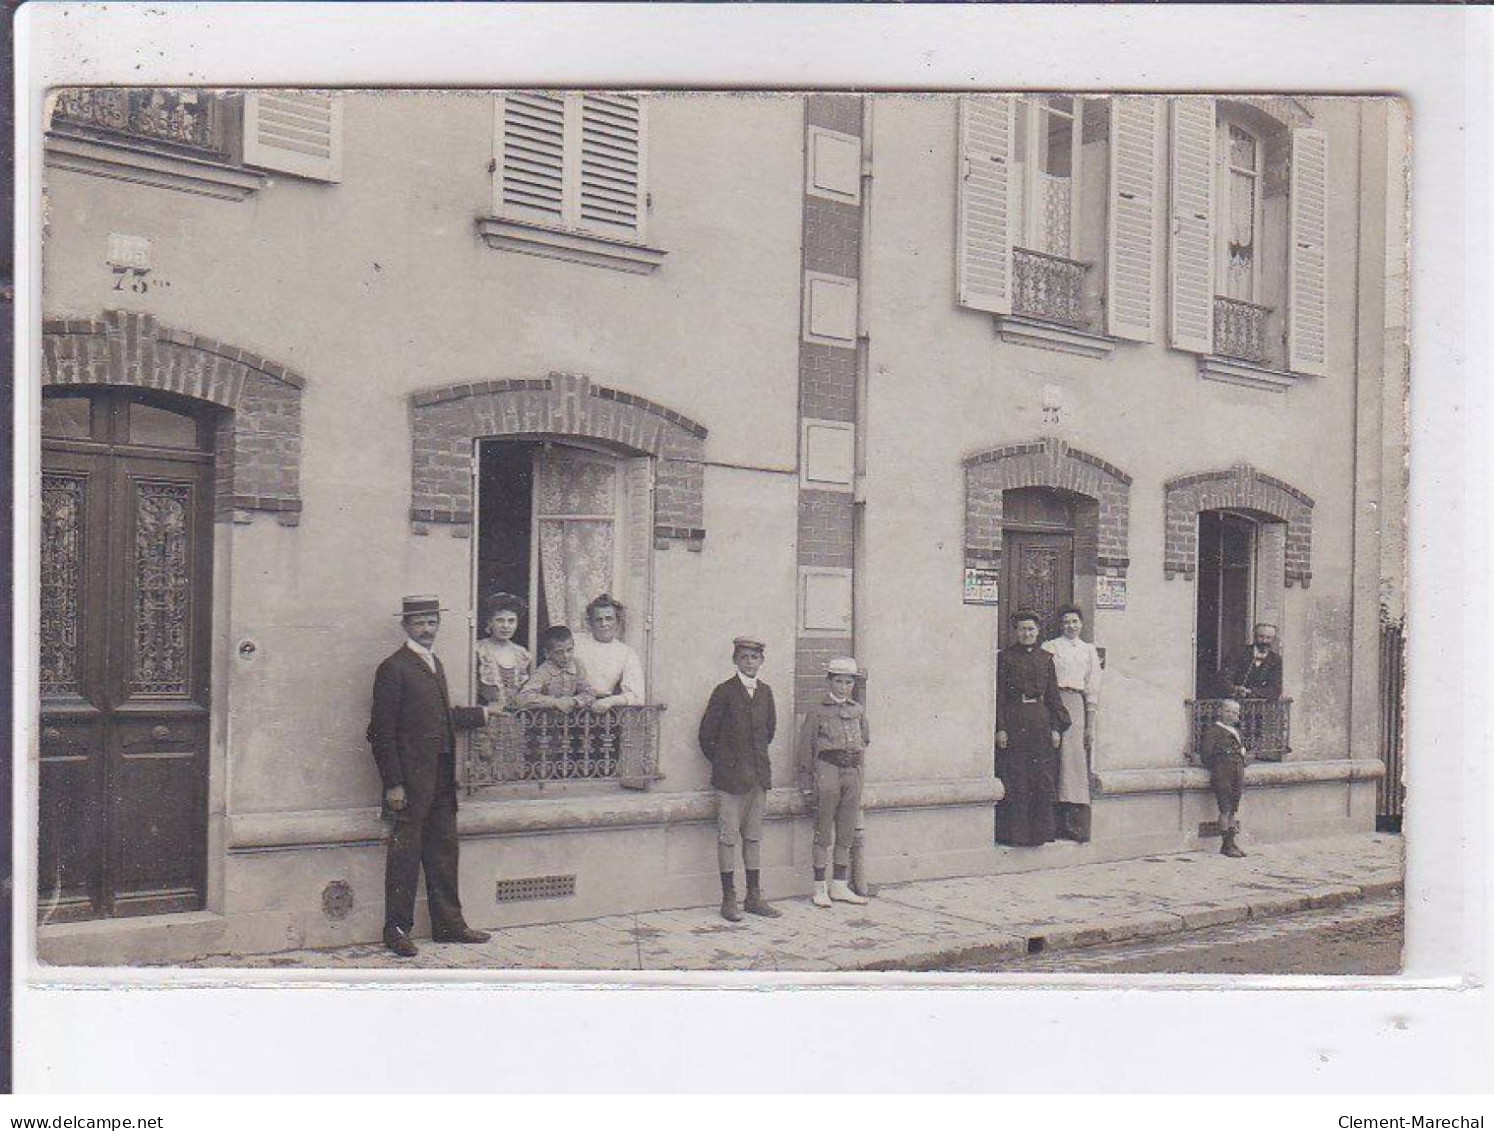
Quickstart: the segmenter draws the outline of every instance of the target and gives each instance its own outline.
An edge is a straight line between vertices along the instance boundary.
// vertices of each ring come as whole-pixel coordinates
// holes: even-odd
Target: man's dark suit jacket
[[[713,690],[699,728],[699,742],[702,752],[712,765],[711,783],[714,788],[734,794],[744,794],[755,788],[769,789],[771,784],[771,769],[768,750],[776,729],[776,709],[771,688],[763,681],[758,681],[755,695],[749,696],[740,679],[734,675]]]
[[[1219,672],[1219,692],[1222,697],[1235,697],[1234,687],[1241,684],[1249,689],[1249,698],[1275,700],[1280,698],[1283,690],[1282,663],[1281,657],[1274,651],[1269,652],[1260,667],[1253,667],[1253,648],[1248,648],[1231,656]]]
[[[405,786],[409,817],[422,820],[441,786],[455,786],[455,728],[468,729],[484,725],[485,715],[481,708],[451,708],[444,672],[438,660],[434,673],[420,656],[404,645],[380,664],[376,674],[368,736],[385,790],[400,785]]]

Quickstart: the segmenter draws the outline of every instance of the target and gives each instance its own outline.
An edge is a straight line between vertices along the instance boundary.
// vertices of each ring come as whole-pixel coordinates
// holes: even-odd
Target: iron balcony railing
[[[1269,700],[1240,699],[1241,710],[1240,733],[1248,754],[1257,761],[1281,761],[1290,750],[1290,718],[1292,699]],[[1219,717],[1221,699],[1186,701],[1191,727],[1191,749],[1196,756],[1201,751],[1204,730]]]
[[[1083,309],[1083,287],[1089,264],[1023,248],[1013,248],[1014,287],[1013,296],[1013,313],[1077,328],[1084,328],[1088,322]]]
[[[614,707],[600,712],[584,709],[565,711],[548,708],[527,708],[508,711],[490,720],[485,727],[472,731],[460,769],[459,781],[468,790],[503,783],[614,780],[626,788],[642,789],[662,776],[659,772],[659,721],[664,705]]]
[[[173,89],[73,88],[59,92],[52,116],[52,128],[65,127],[87,133],[102,133],[169,148],[189,151],[195,155],[220,160],[228,159],[229,148],[224,118],[225,100],[216,93]]]
[[[1266,323],[1272,308],[1217,295],[1214,300],[1214,354],[1218,356],[1260,364],[1268,360],[1266,341]]]

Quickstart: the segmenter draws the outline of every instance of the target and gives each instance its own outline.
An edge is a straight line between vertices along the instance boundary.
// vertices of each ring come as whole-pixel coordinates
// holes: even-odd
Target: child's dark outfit
[[[1246,756],[1241,736],[1237,728],[1221,721],[1215,721],[1206,729],[1199,759],[1210,772],[1212,785],[1219,811],[1219,822],[1223,839],[1221,854],[1232,857],[1241,857],[1246,854],[1235,844],[1239,826],[1236,814],[1242,797]]]

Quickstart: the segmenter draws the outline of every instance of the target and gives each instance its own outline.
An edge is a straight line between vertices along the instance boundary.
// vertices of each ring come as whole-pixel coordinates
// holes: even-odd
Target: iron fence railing
[[[504,783],[588,780],[614,780],[626,788],[645,788],[659,777],[659,716],[666,708],[662,705],[614,707],[600,712],[587,709],[564,711],[548,708],[527,708],[507,711],[471,733],[459,771],[459,781],[468,789]]]
[[[1214,355],[1259,364],[1267,361],[1266,324],[1271,308],[1217,295],[1214,300]]]
[[[1290,750],[1290,718],[1292,699],[1268,700],[1244,699],[1240,701],[1241,709],[1240,734],[1249,756],[1262,761],[1281,761]],[[1207,699],[1186,701],[1190,721],[1191,749],[1196,753],[1201,750],[1204,729],[1218,719],[1223,699]]]
[[[1083,286],[1089,264],[1023,248],[1013,248],[1014,287],[1013,294],[1013,313],[1079,328],[1086,327],[1087,321],[1083,308]]]
[[[228,157],[228,141],[224,118],[224,98],[207,91],[148,88],[68,88],[58,93],[51,120],[52,127],[70,127],[88,132],[103,132],[222,160]]]
[[[1386,619],[1381,622],[1380,649],[1380,668],[1381,758],[1385,767],[1385,773],[1378,783],[1377,812],[1377,827],[1383,831],[1400,832],[1405,799],[1404,772],[1403,719],[1405,676],[1405,630],[1403,622]]]

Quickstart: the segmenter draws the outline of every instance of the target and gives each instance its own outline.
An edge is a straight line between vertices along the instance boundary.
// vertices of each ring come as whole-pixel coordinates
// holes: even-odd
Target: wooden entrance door
[[[1054,621],[1058,608],[1073,601],[1073,535],[1066,533],[1007,530],[1004,541],[1002,590],[1006,604],[1002,627],[1002,647],[1012,643],[1015,637],[1008,616],[1019,610],[1032,610],[1040,616],[1044,631]]]
[[[44,400],[41,525],[39,915],[45,921],[200,909],[205,891],[213,422],[169,398],[133,395],[127,390],[70,391]]]

